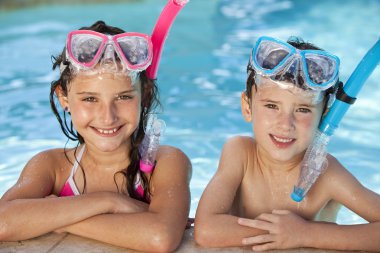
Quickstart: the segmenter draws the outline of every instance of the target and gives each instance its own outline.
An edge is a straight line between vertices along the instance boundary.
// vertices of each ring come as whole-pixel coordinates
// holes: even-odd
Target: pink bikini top
[[[81,149],[76,157],[76,160],[71,170],[71,172],[63,187],[60,192],[59,197],[70,196],[80,195],[80,193],[75,183],[74,178],[73,178],[77,170],[80,161],[81,161],[83,154],[85,150],[85,144],[83,144]],[[135,192],[141,197],[145,196],[144,195],[144,189],[142,186],[141,178],[140,173],[137,173],[134,185]]]

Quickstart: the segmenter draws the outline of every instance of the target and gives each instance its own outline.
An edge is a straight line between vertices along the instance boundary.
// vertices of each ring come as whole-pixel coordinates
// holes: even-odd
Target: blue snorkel
[[[341,121],[348,109],[350,105],[354,103],[358,94],[363,86],[365,82],[380,62],[380,37],[375,44],[367,53],[360,62],[344,86],[340,85],[337,92],[336,100],[330,109],[328,113],[323,119],[321,123],[314,139],[307,150],[301,164],[301,170],[299,180],[292,193],[291,196],[294,201],[298,202],[302,201],[305,196],[318,177],[327,166],[326,156],[327,145],[331,136],[338,127]]]

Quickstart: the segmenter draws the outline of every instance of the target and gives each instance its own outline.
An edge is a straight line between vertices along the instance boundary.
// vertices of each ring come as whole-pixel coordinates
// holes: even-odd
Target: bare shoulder
[[[321,175],[321,181],[324,189],[329,191],[333,198],[336,198],[344,194],[348,194],[349,189],[354,189],[361,186],[360,182],[333,156],[329,154],[327,156],[327,161],[328,163],[326,171]]]
[[[66,154],[64,149],[60,148],[58,149],[51,149],[43,151],[37,154],[30,159],[25,168],[33,168],[33,170],[41,170],[59,168],[61,169],[62,166],[67,165],[68,161],[67,158],[70,151],[66,151]]]
[[[328,154],[326,158],[327,158],[327,168],[325,173],[323,174],[327,177],[332,178],[332,177],[336,179],[349,176],[352,176],[350,172],[339,162],[337,158],[330,154]]]
[[[255,149],[255,141],[252,137],[244,136],[236,136],[227,140],[223,148],[221,156],[218,170],[222,170],[225,168],[229,168],[234,170],[234,171],[238,168],[242,169],[242,171],[245,171],[249,164]]]
[[[328,167],[326,171],[322,176],[322,187],[332,199],[338,202],[368,221],[378,221],[380,218],[380,195],[362,185],[337,159],[330,155],[328,155]]]
[[[247,151],[251,150],[254,146],[255,145],[255,141],[252,137],[246,136],[235,136],[230,138],[226,141],[226,142],[224,146],[226,148],[237,149]]]
[[[190,161],[186,154],[181,150],[178,148],[172,146],[164,145],[162,147],[161,145],[157,155],[157,159],[158,161],[165,160],[165,161],[182,162],[190,164]]]
[[[31,158],[25,166],[21,173],[20,177],[14,186],[9,189],[3,197],[7,200],[17,199],[24,198],[33,198],[44,197],[52,193],[55,187],[58,173],[62,173],[60,168],[62,168],[64,160],[65,155],[63,149],[52,149],[50,150],[42,151]]]
[[[157,155],[157,161],[156,168],[162,170],[163,167],[165,171],[169,171],[176,170],[177,174],[179,169],[183,172],[187,174],[191,177],[192,170],[192,166],[190,160],[184,152],[178,148],[172,146],[164,145],[162,147],[161,145]]]

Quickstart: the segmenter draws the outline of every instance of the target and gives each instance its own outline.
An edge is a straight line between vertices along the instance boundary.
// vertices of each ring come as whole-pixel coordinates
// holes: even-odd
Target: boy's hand
[[[239,218],[237,222],[241,225],[259,229],[268,231],[268,234],[259,235],[243,239],[243,245],[255,245],[251,248],[255,251],[261,251],[275,249],[283,249],[296,248],[305,246],[305,239],[308,233],[307,229],[308,222],[299,216],[287,210],[273,210],[272,213],[265,213],[260,215],[255,219],[249,219]]]

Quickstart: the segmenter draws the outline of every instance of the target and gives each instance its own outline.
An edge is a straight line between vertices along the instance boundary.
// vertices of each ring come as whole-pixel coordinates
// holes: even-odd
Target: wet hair
[[[287,43],[300,50],[318,50],[325,51],[311,43],[305,41],[299,37],[291,36],[287,41]],[[248,62],[247,68],[247,72],[249,73],[246,83],[246,94],[249,100],[251,99],[253,85],[257,91],[257,85],[255,80],[256,72]],[[280,81],[295,83],[298,83],[298,87],[306,90],[307,89],[304,85],[304,80],[300,75],[294,76],[290,73],[286,72],[284,75],[275,77]],[[323,112],[326,111],[329,94],[333,94],[335,93],[339,83],[338,79],[337,83],[325,91],[325,97],[324,101],[325,103]],[[270,60],[270,56],[269,59],[264,60],[263,65],[268,67],[270,69],[274,67],[272,62]],[[293,79],[297,78],[297,82]],[[316,68],[318,66],[311,66]],[[286,54],[282,57],[285,58]],[[278,52],[275,53],[279,54]]]
[[[148,115],[158,106],[161,105],[159,101],[158,92],[156,81],[148,78],[145,71],[142,71],[138,76],[141,86],[141,106],[140,121],[137,128],[131,136],[131,149],[129,153],[130,161],[131,161],[128,167],[118,172],[114,176],[114,181],[119,191],[125,193],[125,189],[127,189],[128,195],[132,198],[148,202],[151,194],[150,183],[144,173],[140,173],[141,177],[142,185],[144,189],[144,196],[140,197],[134,190],[134,182],[136,177],[139,172],[139,162],[140,160],[139,147],[145,135],[145,131],[148,119]],[[53,64],[53,70],[62,66],[62,65],[66,66],[62,72],[58,80],[56,80],[51,83],[50,95],[50,102],[51,108],[57,119],[63,132],[69,140],[77,141],[81,144],[85,142],[82,136],[75,130],[68,113],[63,109],[63,118],[57,108],[57,98],[55,92],[57,87],[61,88],[65,96],[67,96],[70,82],[73,80],[74,75],[68,66],[70,63],[67,61],[65,51],[67,50],[64,48],[61,54],[56,57],[52,56]],[[98,21],[89,27],[83,27],[79,30],[91,30],[105,34],[113,35],[126,32],[119,28],[106,25],[106,23],[102,21]],[[120,173],[125,176],[124,184],[121,190],[116,182],[116,175]],[[83,192],[85,192],[86,184],[86,177],[83,169],[81,166],[84,177],[84,187]]]

